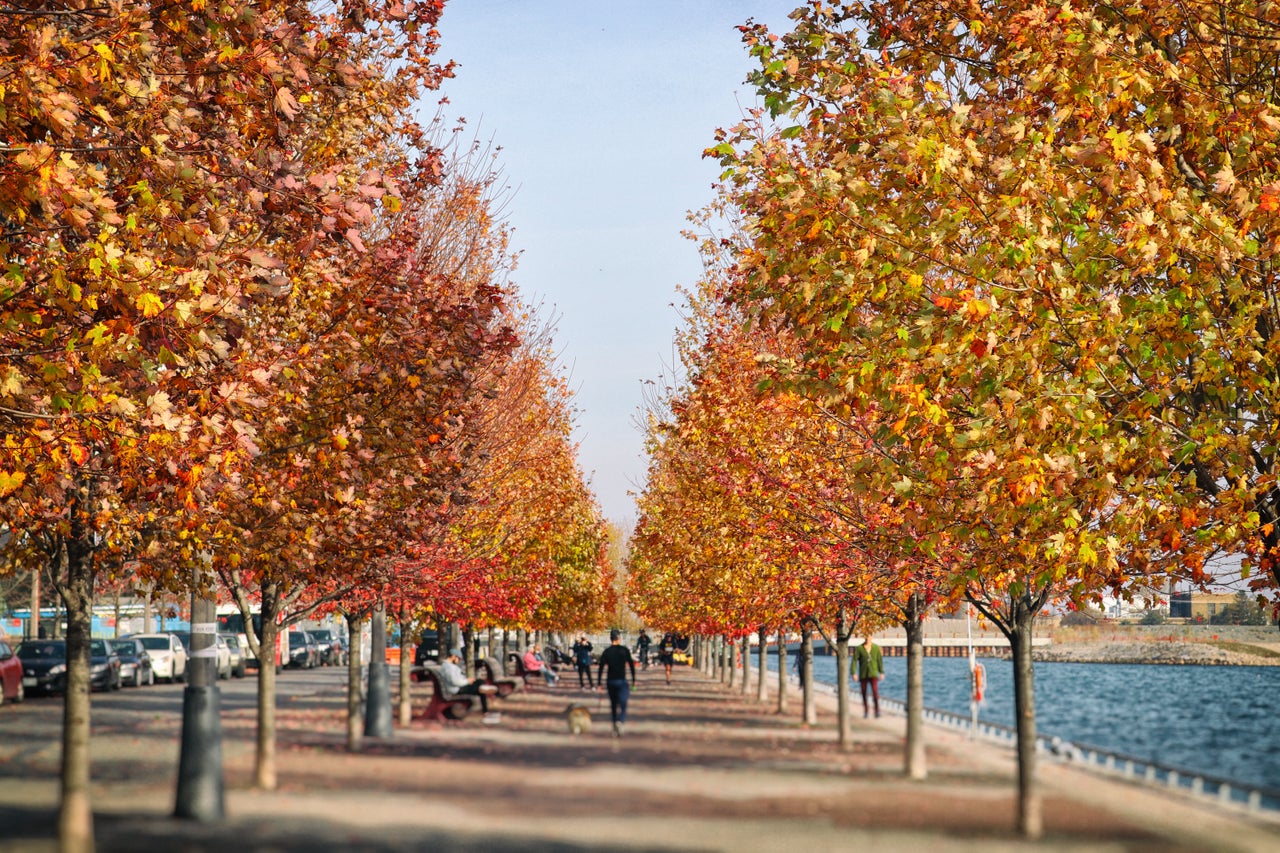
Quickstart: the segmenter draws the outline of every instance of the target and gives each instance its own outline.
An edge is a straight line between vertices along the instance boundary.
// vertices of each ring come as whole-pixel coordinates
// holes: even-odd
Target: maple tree
[[[713,149],[728,167],[729,195],[749,219],[754,245],[741,256],[747,280],[736,297],[760,316],[785,323],[803,343],[801,356],[781,365],[786,383],[835,407],[876,414],[877,464],[864,472],[874,490],[908,498],[924,519],[918,551],[927,560],[946,552],[955,586],[1006,631],[1017,659],[1021,829],[1032,836],[1041,830],[1034,776],[1034,708],[1029,659],[1030,630],[1041,607],[1054,596],[1083,600],[1107,588],[1130,595],[1166,571],[1203,583],[1203,558],[1214,547],[1256,556],[1270,569],[1274,405],[1258,377],[1270,375],[1270,257],[1274,250],[1275,58],[1263,35],[1276,24],[1274,7],[1256,3],[1131,4],[1124,8],[1053,3],[818,3],[796,11],[794,32],[778,37],[755,25],[744,28],[765,105]]]
[[[364,248],[358,231],[396,198],[393,181],[368,169],[390,139],[416,146],[416,128],[401,119],[421,86],[435,86],[449,69],[430,62],[441,3],[346,4],[343,14],[295,3],[188,5],[116,2],[92,6],[0,9],[0,118],[5,133],[0,170],[5,356],[0,367],[5,439],[0,462],[0,497],[6,522],[23,548],[37,549],[53,564],[69,615],[67,712],[60,833],[67,849],[89,847],[87,646],[95,553],[137,549],[138,538],[177,534],[179,560],[139,562],[140,570],[162,587],[181,588],[188,580],[183,561],[199,562],[207,551],[195,536],[203,488],[211,475],[228,476],[254,440],[229,410],[259,402],[246,376],[259,367],[242,336],[260,310],[318,282]]]

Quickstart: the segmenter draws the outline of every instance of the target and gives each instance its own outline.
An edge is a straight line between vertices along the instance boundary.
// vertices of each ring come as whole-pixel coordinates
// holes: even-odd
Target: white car
[[[181,682],[185,679],[188,663],[188,656],[184,645],[177,636],[167,633],[154,633],[152,634],[137,634],[132,637],[141,641],[151,660],[153,673],[156,679],[172,682]]]

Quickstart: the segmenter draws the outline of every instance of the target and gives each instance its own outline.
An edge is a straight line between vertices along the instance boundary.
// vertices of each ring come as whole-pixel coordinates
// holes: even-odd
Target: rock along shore
[[[1173,640],[1169,641],[1126,641],[1064,642],[1036,649],[1033,653],[1035,661],[1089,663],[1173,664],[1243,666],[1280,666],[1280,656],[1268,656],[1262,647],[1257,654],[1234,648],[1225,648],[1209,643]]]

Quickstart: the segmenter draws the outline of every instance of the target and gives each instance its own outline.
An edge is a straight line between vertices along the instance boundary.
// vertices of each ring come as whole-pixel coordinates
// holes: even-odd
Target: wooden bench
[[[420,667],[415,667],[418,676],[416,680],[430,682],[432,689],[432,696],[425,709],[417,717],[429,721],[462,721],[479,705],[479,697],[471,695],[447,695],[442,685],[442,681],[439,667],[434,665],[424,665]]]
[[[511,665],[511,669],[515,677],[521,679],[525,687],[530,687],[534,684],[543,685],[547,683],[544,675],[541,670],[531,671],[527,670],[523,663],[522,655],[518,653],[510,653],[507,658]]]
[[[519,690],[523,679],[505,677],[497,659],[492,657],[487,657],[480,660],[477,675],[484,679],[485,683],[490,684],[497,688],[496,698],[504,698]]]

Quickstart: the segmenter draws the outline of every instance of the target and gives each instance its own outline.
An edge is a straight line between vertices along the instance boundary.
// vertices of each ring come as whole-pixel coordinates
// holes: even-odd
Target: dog
[[[591,717],[589,709],[584,705],[575,703],[567,706],[564,712],[569,732],[574,735],[582,735],[590,733]]]

